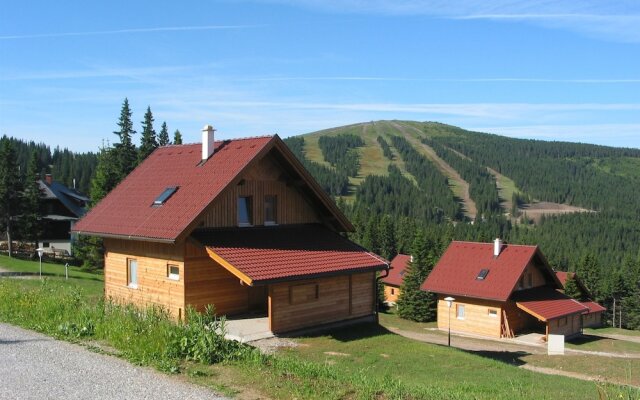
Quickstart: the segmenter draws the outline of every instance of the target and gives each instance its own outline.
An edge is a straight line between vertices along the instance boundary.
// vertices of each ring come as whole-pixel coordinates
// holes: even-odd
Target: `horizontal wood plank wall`
[[[400,292],[400,288],[395,286],[388,285],[384,285],[385,300],[388,302],[393,302],[393,303],[397,302]]]
[[[131,304],[141,307],[146,307],[152,305],[163,307],[174,317],[181,317],[184,312],[184,264],[180,247],[152,243],[106,239],[105,244],[106,249],[104,277],[105,283],[105,297],[118,303]],[[138,266],[138,283],[137,288],[128,287],[128,259],[136,259]],[[167,268],[169,264],[178,266],[180,277],[178,281],[170,280],[167,275]],[[159,257],[150,257],[146,254]],[[126,251],[119,252],[113,250]]]
[[[495,301],[467,298],[456,296],[456,300],[454,301],[450,310],[451,331],[463,332],[495,337],[501,337],[501,316],[503,303]],[[446,301],[444,301],[444,295],[439,295],[437,310],[437,320],[438,328],[445,330],[449,328],[449,309]],[[456,315],[456,306],[460,304],[465,306],[465,315],[464,319],[458,319]],[[489,310],[496,310],[496,316],[489,316]]]
[[[230,227],[237,226],[237,200],[239,196],[253,196],[253,225],[264,225],[264,198],[268,195],[275,195],[277,199],[277,224],[290,224],[313,223],[319,222],[318,215],[311,206],[294,186],[280,180],[280,170],[266,157],[258,165],[243,176],[243,183],[234,187],[230,187],[217,198],[203,219],[204,227]]]
[[[375,311],[373,307],[373,273],[351,275],[351,286],[352,300],[350,305],[349,276],[341,276],[301,281],[293,283],[281,283],[269,286],[269,301],[270,329],[275,333],[284,332],[343,320],[373,314]],[[291,286],[306,284],[318,284],[318,298],[314,301],[310,301],[305,303],[291,304]]]
[[[560,318],[548,321],[549,330],[549,334],[556,334],[560,335],[571,336],[576,334],[580,332],[581,328],[581,315],[579,314],[569,316]]]
[[[185,304],[190,305],[199,311],[203,311],[208,304],[213,304],[218,315],[232,315],[248,311],[249,299],[248,287],[240,284],[241,281],[209,257],[187,257],[185,261]]]
[[[374,300],[375,276],[372,272],[370,273],[360,273],[351,275],[351,317],[358,317],[372,314],[375,310]]]
[[[504,306],[506,312],[510,327],[514,331],[515,335],[524,330],[531,329],[542,329],[545,323],[532,316],[519,308],[517,306],[514,301],[507,301]]]

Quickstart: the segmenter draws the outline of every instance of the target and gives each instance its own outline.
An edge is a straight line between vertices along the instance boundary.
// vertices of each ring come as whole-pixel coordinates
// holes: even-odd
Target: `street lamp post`
[[[451,309],[453,301],[455,301],[455,298],[449,296],[444,299],[447,303],[448,307],[448,321],[448,345],[450,348],[451,342]]]
[[[42,247],[40,247],[35,250],[37,251],[39,258],[39,272],[40,280],[42,277],[42,258],[44,250]]]

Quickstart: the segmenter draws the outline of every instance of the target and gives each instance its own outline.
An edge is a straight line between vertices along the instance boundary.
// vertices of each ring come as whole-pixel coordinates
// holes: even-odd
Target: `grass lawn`
[[[429,332],[430,333],[441,333],[437,328],[437,322],[432,322],[422,323],[406,320],[399,317],[391,310],[389,311],[379,313],[379,324],[386,328],[397,328],[403,330],[414,332],[423,333]]]
[[[597,398],[597,388],[595,384],[568,378],[544,375],[524,370],[487,357],[456,349],[414,341],[394,334],[381,327],[373,325],[364,325],[334,331],[325,335],[299,339],[301,346],[283,351],[286,354],[322,364],[330,365],[341,373],[349,375],[368,373],[372,376],[395,380],[417,391],[433,392],[436,397],[438,392],[445,393],[447,398],[474,399],[544,399],[548,398],[577,399]]]
[[[604,327],[602,328],[584,328],[584,332],[588,334],[598,335],[599,334],[613,334],[618,335],[633,336],[640,337],[640,331],[629,330],[610,327]]]
[[[628,341],[605,338],[586,334],[583,336],[569,340],[566,344],[567,348],[589,351],[607,352],[616,353],[635,353],[640,354],[640,343]]]

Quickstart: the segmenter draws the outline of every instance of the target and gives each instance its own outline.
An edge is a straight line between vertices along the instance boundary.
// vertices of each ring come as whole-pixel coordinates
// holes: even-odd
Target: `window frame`
[[[135,258],[127,258],[127,287],[134,289],[137,289],[139,280],[138,279],[138,260]],[[133,269],[135,272],[134,276],[135,278],[135,282],[132,278],[132,267],[131,269],[132,262],[135,263],[135,268]]]
[[[464,320],[465,318],[465,305],[463,304],[456,304],[456,318],[459,320]]]
[[[237,225],[240,227],[253,227],[253,217],[254,219],[253,210],[253,196],[249,195],[239,195],[236,202],[237,210],[236,216],[237,218]],[[240,205],[241,199],[245,199],[244,202],[246,208],[247,220],[250,222],[241,222],[241,211]]]
[[[277,195],[264,195],[264,225],[269,226],[278,225],[278,202]],[[273,216],[273,220],[267,220],[267,211],[268,199],[272,199],[273,203],[271,206]]]
[[[488,316],[492,318],[497,318],[498,314],[498,310],[496,309],[489,308],[488,311]]]
[[[179,265],[175,264],[167,264],[167,279],[174,281],[180,281],[180,269]],[[178,272],[174,274],[171,271],[172,268],[177,268]]]

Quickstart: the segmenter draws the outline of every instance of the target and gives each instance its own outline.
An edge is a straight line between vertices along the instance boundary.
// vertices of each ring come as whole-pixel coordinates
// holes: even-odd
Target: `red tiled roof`
[[[541,263],[549,270],[549,274],[554,275],[536,246],[503,244],[499,257],[493,258],[494,243],[463,242],[453,241],[447,249],[422,285],[420,289],[438,293],[502,301],[506,301],[518,283],[520,277],[531,260],[537,255]],[[489,271],[485,279],[481,280],[476,279],[482,268]],[[554,277],[548,278],[553,281]]]
[[[597,303],[593,301],[589,300],[590,301],[584,301],[580,302],[582,305],[588,308],[588,314],[606,311],[606,308]]]
[[[277,147],[282,155],[294,158],[277,135],[272,137],[259,137],[215,142],[215,153],[201,166],[201,144],[177,145],[158,148],[74,226],[73,232],[105,237],[112,236],[157,241],[175,242],[179,237],[188,235],[187,228],[192,227],[196,218],[204,212],[208,205],[255,160],[272,149]],[[350,224],[321,189],[295,159],[291,166],[302,175],[325,208],[335,217],[340,227],[346,230],[350,229]],[[175,186],[179,189],[161,206],[152,206],[153,202],[166,188]]]
[[[557,271],[555,273],[563,287],[565,286],[568,273],[569,272]]]
[[[157,149],[140,165],[133,171],[96,206],[74,226],[73,230],[81,233],[175,240],[193,220],[240,172],[274,138],[270,137],[262,137],[221,142],[216,142],[213,156],[201,166],[201,144],[194,144],[162,147]],[[166,188],[177,185],[178,189],[162,206],[152,206],[153,202]]]
[[[398,287],[402,285],[404,274],[409,263],[411,259],[411,255],[398,254],[391,262],[391,268],[387,277],[382,280],[384,284],[396,286]]]
[[[516,303],[517,307],[527,312],[544,321],[555,319],[569,315],[588,312],[588,308],[583,305],[579,302],[550,287],[539,287],[515,292],[513,298]]]
[[[338,234],[320,225],[319,224],[266,227],[223,229],[195,231],[192,236],[198,241],[206,246],[212,257],[233,273],[239,272],[239,277],[251,284],[258,284],[283,280],[307,279],[324,275],[334,275],[341,272],[361,272],[387,269],[387,261],[364,249]]]

